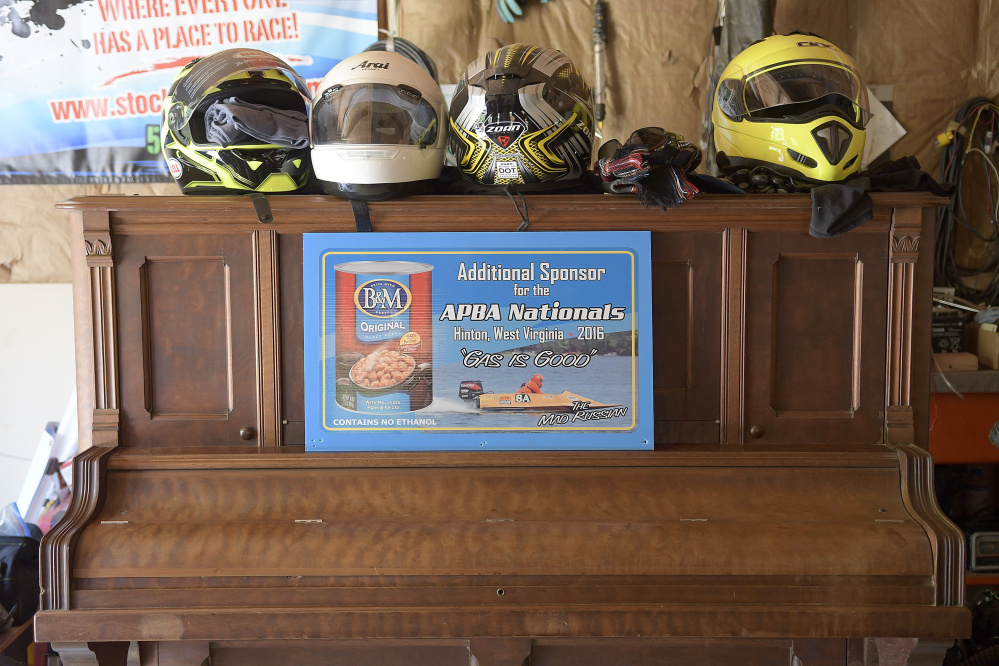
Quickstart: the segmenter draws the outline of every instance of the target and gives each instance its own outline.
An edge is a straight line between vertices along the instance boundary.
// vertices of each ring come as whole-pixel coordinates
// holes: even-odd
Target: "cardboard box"
[[[999,332],[996,324],[978,324],[971,323],[969,327],[969,342],[975,347],[978,360],[982,365],[994,369],[999,369]]]
[[[975,355],[969,352],[957,352],[939,353],[934,353],[934,359],[938,367],[940,372],[953,372],[978,371],[979,360]]]

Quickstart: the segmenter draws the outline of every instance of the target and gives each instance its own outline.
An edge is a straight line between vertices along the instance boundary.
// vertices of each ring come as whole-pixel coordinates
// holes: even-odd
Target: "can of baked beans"
[[[342,408],[364,413],[386,415],[413,411],[427,407],[432,401],[432,265],[405,261],[355,261],[335,265],[337,402]]]

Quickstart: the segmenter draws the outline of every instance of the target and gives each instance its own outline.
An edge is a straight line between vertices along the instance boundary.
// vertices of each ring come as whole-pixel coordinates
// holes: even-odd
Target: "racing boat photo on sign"
[[[485,391],[482,380],[472,380],[462,381],[459,387],[459,398],[478,409],[486,411],[560,412],[574,412],[610,408],[626,409],[620,403],[614,404],[603,403],[566,390],[556,394],[541,392],[543,378],[540,374],[536,374],[517,391],[496,393]]]

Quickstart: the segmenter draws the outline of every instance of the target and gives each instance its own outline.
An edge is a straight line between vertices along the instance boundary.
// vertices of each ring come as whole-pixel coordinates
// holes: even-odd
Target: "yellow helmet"
[[[828,182],[843,180],[859,170],[866,136],[865,127],[870,117],[867,89],[852,58],[827,40],[803,33],[772,36],[751,45],[734,57],[722,73],[715,94],[712,112],[716,150],[734,167],[768,166],[811,181]]]

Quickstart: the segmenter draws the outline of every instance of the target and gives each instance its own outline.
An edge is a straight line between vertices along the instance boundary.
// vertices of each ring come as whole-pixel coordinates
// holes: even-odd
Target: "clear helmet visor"
[[[871,117],[867,90],[853,68],[841,63],[799,61],[778,65],[746,74],[738,72],[720,82],[717,94],[719,107],[725,114],[734,119],[750,117],[782,120],[792,117],[807,119],[811,111],[821,109],[833,109],[862,129]]]
[[[433,146],[437,140],[440,127],[438,115],[432,104],[425,99],[417,89],[403,84],[395,85],[380,83],[360,83],[332,86],[316,97],[311,122],[313,146],[344,144]]]
[[[311,95],[306,82],[292,67],[276,56],[256,49],[230,49],[199,60],[193,65],[187,75],[178,81],[172,92],[174,103],[168,114],[167,123],[171,129],[178,130],[186,126],[204,99],[226,81],[238,75],[250,72],[266,72],[279,73],[287,77],[296,87],[306,100],[311,100]]]

